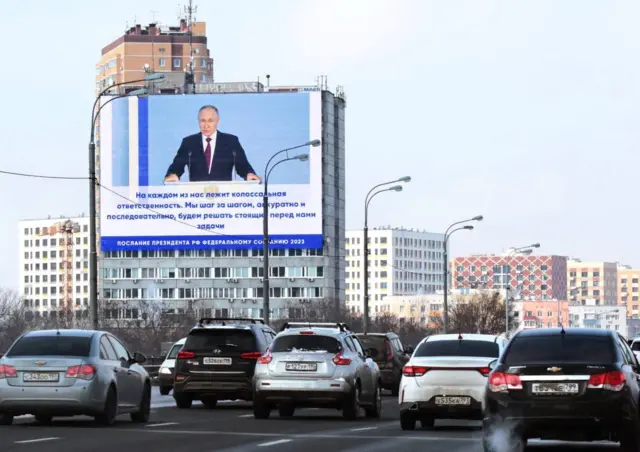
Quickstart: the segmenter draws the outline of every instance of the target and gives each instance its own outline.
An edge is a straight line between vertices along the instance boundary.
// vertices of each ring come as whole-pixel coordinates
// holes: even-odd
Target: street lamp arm
[[[267,174],[270,173],[269,165],[270,165],[274,158],[283,153],[294,150],[312,145],[310,141],[307,143],[303,144],[281,150],[272,155],[270,159],[268,161],[265,166],[264,175],[265,173],[265,182],[267,178]],[[278,164],[277,162],[274,166]],[[289,159],[287,160],[291,160],[293,159]]]
[[[388,191],[386,190],[382,190],[377,192],[372,195],[370,194],[378,188],[398,182],[400,180],[395,180],[393,181],[385,182],[377,185],[371,188],[367,194],[365,198],[365,204],[368,205],[368,203],[372,197],[379,193],[383,191]]]
[[[129,97],[129,96],[125,94],[126,95],[120,95],[112,97],[98,108],[96,112],[95,110],[95,106],[94,104],[94,109],[95,113],[93,117],[91,131],[91,142],[93,142],[95,137],[95,126],[96,120],[97,120],[102,109],[108,104],[118,99],[124,98],[125,97]]]
[[[447,233],[445,233],[445,248],[450,236],[454,233],[461,230],[470,230],[469,228],[465,227],[459,227]],[[458,223],[462,223],[464,222],[460,222]]]
[[[274,164],[265,175],[265,190],[267,187],[269,178],[272,171],[279,165],[285,162],[293,160],[299,160],[298,155],[294,157],[286,158],[279,161]]]
[[[377,195],[384,192],[390,191],[394,191],[394,188],[387,188],[379,190],[371,195],[370,196],[371,191],[370,191],[365,200],[365,227],[368,227],[368,211],[369,205],[373,198]]]
[[[452,223],[447,229],[445,232],[445,237],[453,227],[458,225],[461,224],[469,222],[478,220],[480,219],[481,221],[482,217],[481,216],[477,216],[472,218],[456,222]]]

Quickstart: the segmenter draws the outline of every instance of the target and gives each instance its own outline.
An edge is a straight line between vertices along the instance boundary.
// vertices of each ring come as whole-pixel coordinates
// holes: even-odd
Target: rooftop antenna
[[[152,10],[149,12],[151,13],[152,21],[151,23],[154,24],[156,24],[156,16],[158,13],[158,11]]]
[[[192,38],[193,36],[192,25],[195,18],[194,14],[197,12],[197,6],[194,7],[193,0],[189,0],[188,5],[184,6],[184,11],[186,15],[187,27],[187,32],[189,39],[189,68],[188,72],[189,76],[189,81],[191,85],[191,93],[195,93],[195,89],[194,62],[193,42]]]

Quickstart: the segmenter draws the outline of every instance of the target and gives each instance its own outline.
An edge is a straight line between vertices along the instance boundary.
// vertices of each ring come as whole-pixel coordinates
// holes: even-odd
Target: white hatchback
[[[404,367],[400,387],[399,399],[401,428],[405,430],[414,430],[418,420],[424,428],[433,427],[435,419],[459,419],[482,420],[482,403],[488,375],[491,371],[489,364],[500,356],[508,341],[500,336],[477,334],[444,334],[429,336],[420,342],[408,363]]]

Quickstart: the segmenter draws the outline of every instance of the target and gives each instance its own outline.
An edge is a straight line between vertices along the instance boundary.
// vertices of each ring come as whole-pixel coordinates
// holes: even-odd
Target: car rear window
[[[386,337],[382,336],[358,335],[357,337],[364,349],[370,349],[372,348],[376,350],[381,353],[386,353],[386,347],[385,343]]]
[[[6,356],[9,357],[32,356],[59,356],[88,357],[90,354],[92,337],[62,336],[53,335],[51,336],[25,336],[18,340],[11,348]]]
[[[611,338],[600,336],[576,335],[552,335],[521,337],[514,338],[506,352],[504,359],[505,365],[522,365],[536,363],[582,363],[607,364],[616,362],[616,357]]]
[[[277,337],[272,346],[272,352],[276,353],[279,352],[302,351],[321,352],[338,353],[341,348],[340,342],[333,337],[313,334],[315,335],[289,335]]]
[[[224,348],[228,350],[235,350],[243,352],[252,351],[256,351],[256,343],[255,336],[251,330],[231,329],[220,329],[210,328],[212,329],[194,330],[188,336],[184,348],[185,350],[196,351],[211,351],[218,348]]]
[[[181,345],[174,345],[168,354],[166,359],[176,359],[177,357],[178,352],[182,349],[183,345],[179,344]]]
[[[448,340],[428,341],[421,344],[414,353],[414,357],[432,357],[451,356],[474,357],[490,357],[497,358],[499,355],[499,348],[496,342],[482,341],[466,340],[462,340]]]

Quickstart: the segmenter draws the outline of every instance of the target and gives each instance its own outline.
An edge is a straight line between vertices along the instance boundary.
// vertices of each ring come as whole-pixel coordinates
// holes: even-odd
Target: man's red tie
[[[207,173],[211,172],[210,171],[211,163],[211,144],[210,146],[211,138],[209,137],[206,138],[207,144],[204,155],[207,165]]]

